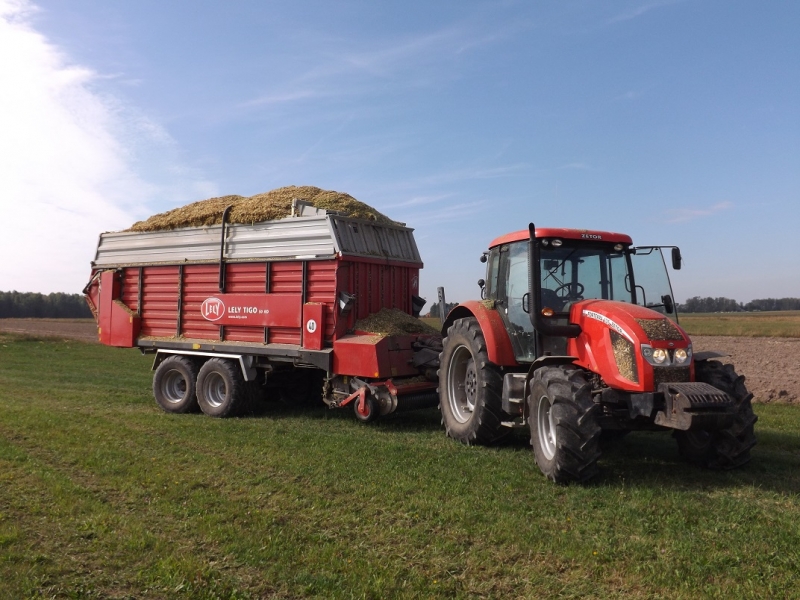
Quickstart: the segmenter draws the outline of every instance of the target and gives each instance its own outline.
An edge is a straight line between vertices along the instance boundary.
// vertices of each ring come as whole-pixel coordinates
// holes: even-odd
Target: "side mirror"
[[[664,306],[665,310],[668,314],[673,314],[675,309],[673,301],[672,296],[668,294],[662,296],[661,299]]]
[[[477,283],[481,289],[483,289],[485,285],[485,280],[481,278],[481,279],[478,280]]]
[[[481,263],[486,263],[488,259],[487,254],[485,253],[481,255],[480,260]]]
[[[527,292],[523,295],[522,300],[522,308],[524,312],[529,314],[530,312],[530,305],[529,307],[530,301],[529,302],[530,296],[530,294],[531,293]]]
[[[679,248],[675,247],[672,250],[672,265],[674,270],[680,270],[682,265],[682,258],[681,253]]]

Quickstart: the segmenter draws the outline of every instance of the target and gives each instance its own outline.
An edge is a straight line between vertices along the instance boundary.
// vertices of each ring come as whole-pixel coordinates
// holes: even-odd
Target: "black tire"
[[[180,414],[198,411],[198,403],[196,395],[196,386],[198,371],[194,362],[187,357],[179,356],[170,356],[160,363],[155,372],[153,382],[153,392],[157,403],[166,413]]]
[[[743,466],[751,460],[750,450],[756,443],[754,428],[757,418],[753,411],[751,402],[753,395],[749,393],[744,383],[745,377],[737,374],[732,365],[721,363],[715,360],[697,361],[695,368],[695,381],[707,383],[725,392],[734,399],[736,407],[736,416],[733,424],[725,429],[714,431],[674,431],[680,454],[686,460],[713,469],[731,469]]]
[[[377,419],[379,415],[378,407],[375,401],[371,396],[367,395],[364,402],[364,407],[367,414],[363,414],[358,410],[359,403],[359,399],[353,400],[354,413],[357,419],[363,423],[368,423]]]
[[[252,387],[245,382],[239,365],[228,360],[217,358],[212,358],[205,362],[200,369],[197,379],[197,398],[199,406],[203,413],[209,416],[222,418],[235,416],[248,408]]]
[[[443,342],[443,350],[440,356],[439,380],[440,410],[447,435],[468,445],[493,443],[510,435],[511,430],[501,425],[501,407],[502,379],[498,367],[489,361],[485,339],[476,318],[469,317],[456,320],[449,328]]]
[[[597,474],[597,462],[600,456],[599,446],[601,430],[595,419],[599,406],[592,401],[591,386],[582,370],[565,366],[541,367],[534,373],[529,398],[529,423],[534,456],[537,464],[545,476],[556,483],[585,482]]]

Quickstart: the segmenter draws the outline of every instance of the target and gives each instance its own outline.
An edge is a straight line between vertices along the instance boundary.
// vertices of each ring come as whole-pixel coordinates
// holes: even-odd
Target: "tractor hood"
[[[568,342],[571,355],[579,357],[576,363],[600,375],[610,387],[631,391],[646,392],[653,391],[658,383],[666,381],[690,381],[691,359],[681,364],[674,360],[676,349],[686,349],[691,356],[690,339],[683,329],[662,314],[651,309],[628,303],[605,300],[586,300],[574,304],[570,311],[570,322],[580,325],[582,334]],[[662,365],[655,366],[647,357],[654,349],[663,349],[667,354],[667,358]]]

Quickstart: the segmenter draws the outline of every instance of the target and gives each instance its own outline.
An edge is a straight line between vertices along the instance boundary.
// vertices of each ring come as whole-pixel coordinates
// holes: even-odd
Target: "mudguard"
[[[510,339],[502,319],[496,309],[494,301],[467,301],[455,307],[448,315],[442,327],[442,335],[446,337],[448,328],[452,325],[454,321],[461,318],[472,317],[476,318],[486,341],[488,358],[491,362],[500,366],[518,366]]]

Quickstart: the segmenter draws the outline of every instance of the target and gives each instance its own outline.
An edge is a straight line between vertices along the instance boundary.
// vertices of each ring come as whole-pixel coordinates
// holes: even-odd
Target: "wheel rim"
[[[478,389],[477,372],[471,352],[466,346],[460,345],[454,351],[448,368],[447,379],[448,404],[455,419],[460,423],[466,423],[471,419],[475,409]]]
[[[187,383],[183,374],[179,370],[172,369],[165,374],[162,384],[162,393],[164,397],[169,403],[174,404],[180,403],[184,399],[187,388]]]
[[[552,405],[549,398],[544,394],[539,400],[537,414],[537,427],[540,446],[546,458],[550,460],[555,456],[556,444],[556,429],[552,412]]]
[[[210,406],[217,408],[223,405],[227,396],[227,386],[223,377],[219,373],[211,372],[205,378],[203,389],[205,399]]]

